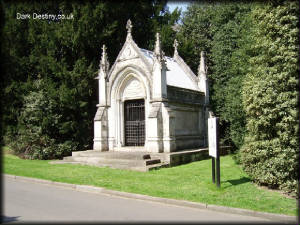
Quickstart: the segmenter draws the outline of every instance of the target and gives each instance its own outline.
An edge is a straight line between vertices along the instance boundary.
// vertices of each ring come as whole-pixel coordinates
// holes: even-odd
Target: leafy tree
[[[234,57],[241,53],[234,53],[241,48],[243,38],[242,35],[247,36],[246,31],[248,23],[242,22],[248,17],[247,14],[250,10],[252,4],[227,2],[221,3],[215,3],[204,2],[204,3],[194,4],[189,7],[183,19],[183,24],[177,36],[182,45],[179,48],[179,52],[196,74],[199,63],[199,55],[200,51],[206,51],[210,89],[210,101],[212,109],[216,115],[220,117],[221,127],[221,137],[223,143],[232,144],[238,147],[243,143],[243,137],[245,121],[243,107],[241,104],[241,87],[240,82],[245,74],[237,70],[242,63],[239,63],[240,58]]]
[[[96,111],[97,95],[97,83],[94,79],[97,75],[102,45],[106,43],[110,62],[113,62],[120,50],[126,38],[126,21],[131,18],[134,26],[133,36],[138,45],[143,48],[149,48],[154,39],[159,25],[167,31],[175,23],[177,14],[166,13],[166,20],[164,16],[164,7],[167,1],[123,1],[119,2],[105,1],[89,1],[85,2],[53,1],[44,3],[34,2],[19,2],[1,1],[4,14],[4,21],[1,36],[2,43],[1,48],[1,54],[4,59],[2,63],[4,74],[1,103],[4,107],[2,122],[6,144],[16,142],[21,146],[15,151],[25,152],[28,157],[39,158],[52,158],[64,156],[74,149],[81,150],[91,148],[93,135],[93,119]],[[73,15],[73,19],[57,20],[36,20],[32,19],[20,20],[16,19],[16,13],[58,14]],[[59,146],[61,150],[48,150],[47,154],[42,152],[47,148],[53,148]],[[25,134],[26,127],[30,127],[31,133]],[[36,80],[44,85],[37,87]],[[56,105],[48,108],[45,104]],[[44,139],[48,141],[43,144]],[[27,122],[26,117],[30,118]]]
[[[299,175],[299,113],[298,109],[299,105],[298,100],[299,81],[298,77],[299,71],[299,21],[297,16],[299,11],[299,6],[297,2],[291,1],[277,1],[255,7],[251,14],[254,21],[254,25],[252,37],[256,44],[251,46],[255,55],[250,58],[249,63],[250,70],[247,74],[243,84],[243,104],[245,108],[247,133],[244,145],[241,150],[241,158],[242,164],[246,172],[258,183],[267,185],[271,187],[278,187],[282,189],[296,193],[298,191]]]
[[[193,4],[188,6],[187,10],[184,14],[180,27],[179,31],[176,36],[179,42],[178,51],[185,61],[191,68],[196,75],[199,64],[200,51],[205,51],[208,58],[207,62],[208,64],[208,71],[210,74],[211,68],[211,44],[213,33],[212,35],[211,29],[212,23],[211,19],[214,15],[214,10],[213,5],[209,4],[202,4],[204,5],[197,4]]]
[[[298,6],[296,2],[271,1],[266,4],[256,3],[217,3],[213,4],[205,3],[191,6],[183,19],[183,24],[177,36],[181,43],[179,51],[196,73],[200,49],[205,50],[208,56],[211,102],[212,108],[221,119],[221,129],[223,141],[234,144],[237,148],[241,148],[241,153],[237,155],[246,171],[258,183],[281,188],[285,190],[296,192],[298,180],[299,138],[298,129],[298,83],[299,61],[298,57],[299,45],[299,36],[297,12]]]
[[[224,68],[228,75],[226,84],[221,89],[225,93],[223,94],[224,104],[219,100],[222,110],[221,115],[228,125],[226,136],[238,150],[243,144],[246,131],[246,119],[245,112],[242,100],[242,93],[243,81],[249,69],[249,59],[254,53],[251,47],[254,43],[252,34],[253,22],[250,16],[251,10],[259,4],[257,3],[252,4],[248,3],[247,5],[240,5],[242,12],[237,12],[235,15],[235,25],[232,26],[233,32],[235,39],[235,47],[232,49],[231,56],[227,56],[230,64],[228,68]]]
[[[166,55],[169,56],[173,56],[174,50],[173,44],[176,36],[176,29],[174,29],[174,25],[178,25],[178,22],[180,18],[181,13],[181,9],[179,11],[177,7],[172,13],[167,10],[156,19],[153,22],[154,30],[155,30],[161,34],[161,40],[162,48]],[[149,45],[149,49],[154,49],[155,44],[155,40],[151,38],[151,41]]]
[[[244,114],[242,105],[240,104],[241,100],[241,87],[240,82],[246,74],[235,70],[234,67],[236,63],[233,55],[241,48],[240,43],[243,39],[242,35],[245,24],[244,20],[246,19],[251,6],[250,4],[240,3],[224,3],[216,6],[215,9],[215,15],[212,19],[212,28],[213,37],[211,50],[212,70],[210,77],[212,83],[211,92],[211,104],[214,111],[220,118],[223,142],[232,144],[238,147],[242,144],[243,140],[244,126]]]
[[[33,81],[33,87],[31,92],[24,97],[24,105],[22,108],[18,121],[18,131],[15,137],[16,141],[10,143],[15,152],[25,158],[36,159],[49,159],[60,158],[69,154],[71,151],[76,149],[76,142],[66,140],[65,142],[58,144],[56,140],[59,138],[59,127],[61,123],[62,115],[58,113],[57,109],[59,106],[59,101],[53,96],[49,97],[51,91],[53,92],[55,88],[55,84],[50,80],[46,80],[45,78]]]

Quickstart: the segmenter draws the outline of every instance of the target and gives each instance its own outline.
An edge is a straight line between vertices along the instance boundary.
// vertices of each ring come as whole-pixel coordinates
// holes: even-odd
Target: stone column
[[[209,103],[209,89],[207,75],[207,67],[205,63],[205,58],[204,53],[205,52],[201,51],[200,63],[198,69],[198,86],[200,90],[201,91],[205,93],[205,105],[208,105]]]
[[[106,48],[104,44],[102,50],[102,55],[100,63],[99,76],[95,79],[99,79],[98,85],[99,83],[99,104],[97,104],[97,109],[98,107],[94,120],[94,142],[93,149],[95,150],[102,151],[106,151],[109,149],[108,146],[108,122],[107,107],[108,109],[107,100],[107,83],[106,81],[108,72],[109,64],[108,60],[107,59]]]
[[[208,124],[207,126],[209,115],[208,113],[209,109],[209,87],[207,75],[207,66],[205,62],[205,56],[203,51],[201,51],[200,62],[198,69],[198,86],[200,90],[200,91],[204,92],[205,96],[205,99],[203,109],[203,118],[202,120],[205,126],[204,125],[203,136],[203,145],[206,146],[208,145],[208,139],[207,141],[208,135]]]
[[[108,108],[99,106],[97,110],[96,115],[94,119],[94,142],[93,149],[95,150],[102,151],[106,151],[109,149],[108,146],[108,126],[107,113],[107,109]]]
[[[152,86],[152,101],[159,102],[166,100],[167,96],[166,72],[166,59],[165,59],[163,51],[161,50],[160,37],[159,33],[157,33],[156,36],[156,42],[154,52],[154,60],[152,78],[153,81]]]
[[[161,152],[163,151],[162,134],[162,123],[161,108],[161,104],[162,103],[158,102],[156,103],[152,103],[150,112],[148,117],[147,130],[147,145],[146,147],[147,151],[152,152]]]
[[[176,150],[176,146],[175,129],[175,112],[171,110],[167,103],[163,103],[162,106],[163,127],[163,151],[166,152],[171,152]]]
[[[146,149],[150,152],[163,152],[163,129],[162,106],[162,102],[167,101],[167,95],[166,72],[166,60],[163,53],[161,49],[160,35],[157,32],[156,36],[156,40],[154,52],[154,60],[152,76],[152,98],[150,102],[150,112],[148,117],[147,130],[147,144]]]

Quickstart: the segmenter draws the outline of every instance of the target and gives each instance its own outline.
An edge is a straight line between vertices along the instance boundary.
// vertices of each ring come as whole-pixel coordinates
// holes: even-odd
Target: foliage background
[[[210,89],[210,107],[221,120],[221,132],[222,144],[231,145],[235,148],[235,158],[255,182],[275,188],[279,188],[295,194],[298,190],[299,178],[299,29],[299,3],[295,1],[277,1],[255,2],[231,1],[217,2],[203,1],[199,4],[191,4],[184,14],[177,10],[171,13],[166,10],[166,1],[154,0],[152,1],[91,1],[81,2],[73,1],[25,2],[16,2],[2,1],[0,7],[1,24],[1,67],[3,74],[1,85],[1,123],[3,138],[2,143],[11,145],[16,153],[26,158],[53,159],[69,155],[71,151],[92,148],[93,129],[92,122],[96,110],[97,96],[97,84],[93,78],[97,76],[102,45],[107,44],[109,61],[113,63],[125,40],[127,19],[131,19],[133,23],[133,37],[140,48],[153,49],[156,31],[161,33],[163,49],[169,57],[173,55],[173,42],[176,37],[179,42],[178,52],[197,75],[200,51],[206,51]],[[16,12],[66,14],[74,14],[74,20],[49,21],[45,20],[16,20]]]
[[[183,18],[183,24],[177,36],[181,43],[179,52],[192,67],[195,73],[197,69],[197,60],[200,50],[207,52],[208,70],[210,85],[210,106],[221,121],[221,136],[223,144],[229,144],[235,147],[236,159],[255,182],[274,188],[280,188],[295,195],[299,195],[299,76],[299,3],[295,1],[267,1],[263,4],[259,2],[228,2],[216,3],[206,2],[202,4],[194,4],[189,7]]]
[[[162,43],[170,43],[170,39],[174,39],[175,32],[170,28],[179,18],[180,12],[176,10],[172,13],[165,11],[166,1],[88,1],[84,2],[76,1],[48,1],[42,4],[34,1],[24,2],[1,1],[2,16],[1,43],[1,63],[4,73],[1,89],[3,110],[2,125],[5,143],[12,145],[16,152],[26,158],[53,159],[69,155],[71,151],[76,150],[91,149],[93,134],[93,118],[96,112],[97,96],[97,82],[93,79],[97,76],[102,44],[108,45],[108,56],[112,63],[116,57],[125,41],[126,35],[126,21],[131,18],[134,27],[133,32],[134,39],[140,47],[152,50],[156,31],[163,32]],[[74,19],[57,21],[32,19],[16,19],[17,13],[55,14],[73,15]]]

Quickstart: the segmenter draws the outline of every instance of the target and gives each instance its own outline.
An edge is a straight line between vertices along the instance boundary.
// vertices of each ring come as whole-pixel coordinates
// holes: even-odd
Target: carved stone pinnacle
[[[105,54],[107,49],[107,48],[103,43],[102,50],[102,54]]]
[[[130,19],[128,19],[126,27],[128,33],[131,33],[132,29],[132,27],[133,27]]]
[[[174,55],[177,54],[178,54],[177,48],[178,46],[178,42],[175,38],[173,46],[174,48]]]
[[[175,49],[176,50],[177,50],[178,44],[178,42],[175,38],[173,46]]]

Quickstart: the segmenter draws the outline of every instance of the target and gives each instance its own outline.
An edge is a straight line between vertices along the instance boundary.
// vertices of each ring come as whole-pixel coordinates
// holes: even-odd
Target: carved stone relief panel
[[[138,79],[134,78],[131,78],[127,83],[124,89],[123,95],[122,98],[123,100],[132,99],[144,98],[145,96],[145,91],[142,84],[141,83]]]
[[[131,46],[127,46],[124,50],[123,53],[119,59],[121,60],[125,60],[134,58],[138,56],[137,54]]]

